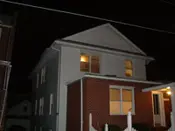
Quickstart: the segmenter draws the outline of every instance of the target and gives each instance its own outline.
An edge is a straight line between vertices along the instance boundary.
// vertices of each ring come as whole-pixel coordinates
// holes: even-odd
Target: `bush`
[[[150,131],[151,130],[149,126],[145,124],[141,123],[136,123],[132,125],[133,128],[139,131]]]
[[[115,125],[108,125],[108,131],[122,131],[122,130],[119,126]],[[105,131],[105,125],[103,128],[103,131]]]

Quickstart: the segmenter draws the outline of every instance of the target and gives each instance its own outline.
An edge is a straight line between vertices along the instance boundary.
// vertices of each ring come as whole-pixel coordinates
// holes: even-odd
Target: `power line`
[[[170,5],[175,6],[175,4],[172,3],[166,0],[160,0],[160,1]]]
[[[63,13],[71,15],[73,15],[87,18],[94,19],[102,21],[110,22],[112,23],[119,24],[123,25],[128,26],[139,28],[147,30],[149,30],[157,32],[170,34],[175,35],[175,32],[168,31],[154,28],[147,27],[135,24],[128,23],[119,21],[116,21],[104,18],[94,16],[86,15],[78,13],[71,12],[62,10],[53,9],[44,7],[38,6],[27,4],[16,2],[14,2],[6,0],[0,0],[1,2],[10,3],[8,4],[13,4],[21,6],[29,7],[38,9],[50,11],[54,12]]]

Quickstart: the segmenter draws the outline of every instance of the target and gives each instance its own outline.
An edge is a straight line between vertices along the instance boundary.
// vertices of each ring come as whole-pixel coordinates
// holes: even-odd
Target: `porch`
[[[169,130],[174,131],[175,131],[175,125],[174,127],[175,121],[174,122],[175,114],[175,84],[173,81],[172,83],[159,85],[158,86],[154,86],[147,88],[141,90],[144,92],[152,92],[153,109],[154,125],[156,127],[162,126],[166,127],[165,126],[169,128]]]

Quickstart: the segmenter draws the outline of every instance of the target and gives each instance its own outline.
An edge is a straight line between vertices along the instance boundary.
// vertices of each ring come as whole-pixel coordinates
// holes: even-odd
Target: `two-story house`
[[[88,123],[89,113],[92,113],[93,119],[93,125],[95,129],[101,131],[105,123],[114,124],[120,126],[121,128],[125,128],[127,123],[126,116],[129,110],[131,110],[133,115],[133,123],[144,123],[150,126],[166,126],[168,124],[166,120],[164,104],[164,97],[162,94],[170,88],[163,90],[159,90],[167,86],[160,87],[161,83],[149,81],[147,81],[146,74],[146,65],[154,59],[148,56],[110,24],[104,24],[56,41],[48,48],[44,52],[38,64],[32,73],[34,95],[33,102],[33,129],[42,131],[43,129],[57,131],[88,131],[89,129]],[[165,103],[170,105],[169,98]],[[154,89],[159,91],[153,92]],[[153,86],[154,88],[147,88]]]

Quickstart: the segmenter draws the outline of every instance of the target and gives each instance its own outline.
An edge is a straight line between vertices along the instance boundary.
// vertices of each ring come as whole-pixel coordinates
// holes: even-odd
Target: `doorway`
[[[166,127],[164,126],[166,126],[165,121],[165,111],[163,97],[163,93],[160,91],[152,91],[152,95],[153,109],[153,115],[154,125],[155,127],[160,126]]]

